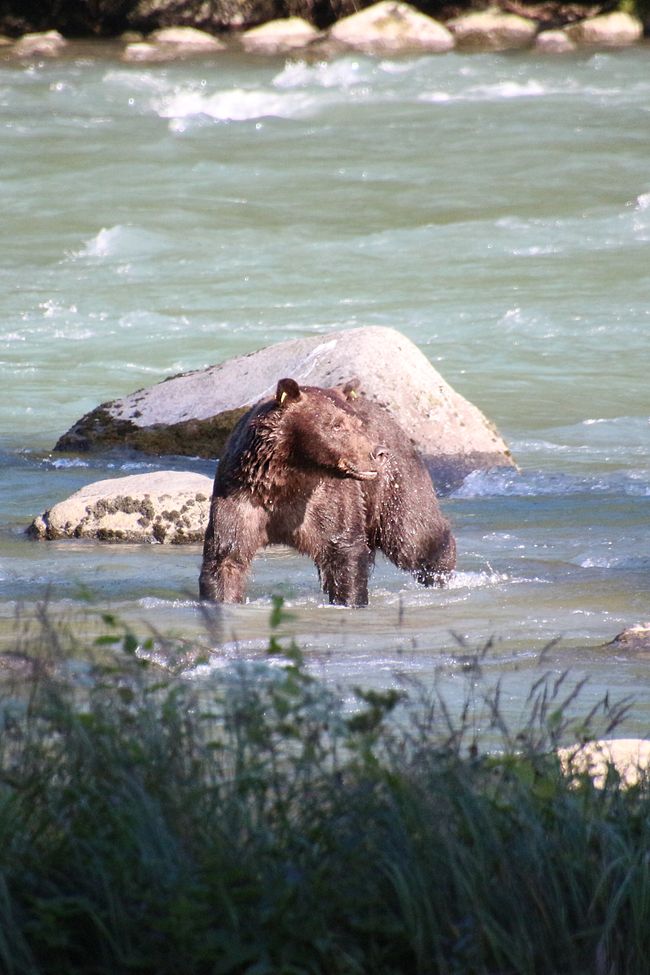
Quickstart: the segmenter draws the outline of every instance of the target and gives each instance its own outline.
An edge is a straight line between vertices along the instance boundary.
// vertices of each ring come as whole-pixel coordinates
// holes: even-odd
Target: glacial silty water
[[[203,628],[196,596],[201,549],[33,542],[23,532],[35,514],[92,480],[173,465],[213,473],[210,462],[115,456],[62,457],[50,451],[58,436],[94,405],[171,375],[291,337],[369,324],[392,325],[416,342],[449,382],[493,419],[509,441],[522,472],[475,473],[443,504],[458,537],[459,569],[449,589],[429,591],[378,559],[368,610],[350,611],[324,606],[312,564],[287,551],[268,551],[256,560],[247,605],[227,609],[212,666],[265,653],[271,593],[283,594],[296,619],[288,626],[316,668],[342,682],[389,683],[396,668],[428,680],[443,672],[451,688],[463,681],[463,655],[495,638],[483,668],[504,678],[504,700],[516,711],[538,671],[537,657],[547,642],[560,637],[544,665],[588,677],[587,703],[604,693],[635,696],[628,730],[647,731],[650,718],[650,659],[601,647],[625,626],[650,618],[650,48],[562,57],[482,54],[380,59],[346,55],[327,62],[254,58],[231,52],[162,66],[124,65],[115,46],[73,45],[64,59],[29,63],[0,60],[0,276],[0,625],[3,647],[11,644],[16,607],[28,616],[46,593],[54,611],[74,611],[84,587],[144,631],[148,624],[191,637]]]

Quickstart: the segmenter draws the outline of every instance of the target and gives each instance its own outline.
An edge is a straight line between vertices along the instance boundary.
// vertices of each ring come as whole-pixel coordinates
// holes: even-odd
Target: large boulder
[[[498,8],[491,8],[486,10],[467,13],[449,21],[448,26],[455,38],[459,50],[479,51],[515,49],[527,47],[532,44],[539,27],[535,21],[518,15],[502,11]]]
[[[160,471],[99,481],[88,485],[35,518],[28,530],[32,536],[40,539],[85,538],[111,542],[185,544],[202,542],[208,521],[212,484],[210,478],[196,473],[172,471]]]
[[[358,377],[362,393],[386,407],[404,428],[429,467],[437,487],[445,491],[459,484],[471,470],[513,465],[510,452],[496,429],[477,408],[455,392],[411,341],[393,329],[374,326],[291,340],[207,368],[177,376],[122,398],[103,404],[79,420],[57,443],[56,450],[83,451],[124,445],[150,453],[218,457],[237,419],[257,400],[273,393],[280,378],[292,377],[302,384],[332,386]]]
[[[329,30],[329,38],[337,43],[362,50],[389,52],[418,49],[433,52],[444,52],[454,48],[454,40],[450,32],[444,25],[420,12],[410,5],[398,0],[380,0],[382,1],[340,20]]]
[[[623,46],[635,43],[641,40],[643,36],[643,26],[640,20],[631,14],[621,11],[615,11],[583,20],[568,26],[564,29],[569,38],[577,44],[607,47]]]

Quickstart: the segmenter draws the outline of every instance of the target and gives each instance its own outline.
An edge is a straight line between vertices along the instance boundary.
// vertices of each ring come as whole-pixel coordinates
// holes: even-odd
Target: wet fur
[[[443,583],[455,566],[455,543],[448,523],[443,517],[427,470],[402,429],[384,409],[360,396],[354,383],[342,388],[299,387],[293,380],[281,380],[274,398],[258,404],[242,417],[227,443],[217,471],[200,577],[201,598],[231,603],[244,601],[248,571],[256,551],[269,544],[285,544],[312,558],[331,603],[358,606],[367,604],[368,577],[377,548],[399,567],[411,572],[425,586]]]
[[[279,383],[275,399],[260,403],[241,418],[227,444],[216,474],[209,524],[206,533],[200,583],[201,598],[226,602],[244,601],[248,569],[257,550],[269,544],[285,544],[312,558],[317,566],[323,588],[332,603],[357,606],[367,603],[367,585],[371,559],[365,528],[365,503],[360,479],[378,475],[373,446],[365,434],[362,421],[345,401],[334,401],[317,387],[299,387],[289,379]]]

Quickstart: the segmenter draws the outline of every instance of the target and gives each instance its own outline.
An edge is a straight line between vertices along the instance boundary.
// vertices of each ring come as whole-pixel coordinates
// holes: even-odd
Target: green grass
[[[310,677],[298,648],[280,638],[284,610],[275,605],[270,649],[284,654],[282,666],[242,665],[200,684],[143,663],[135,654],[154,650],[108,613],[102,616],[103,635],[79,639],[79,628],[54,625],[42,610],[37,637],[19,637],[25,675],[17,687],[6,684],[0,710],[0,971],[5,975],[121,975],[219,975],[357,975],[643,975],[650,970],[650,794],[646,780],[624,789],[613,769],[599,790],[586,775],[563,773],[555,753],[558,742],[589,737],[615,726],[625,711],[604,702],[590,714],[571,719],[579,691],[566,675],[541,674],[529,697],[528,718],[519,729],[507,729],[501,715],[498,689],[484,688],[469,669],[467,704],[453,715],[435,687],[410,686],[387,692],[358,690],[355,708],[343,705],[340,694]],[[95,660],[90,671],[66,666],[69,657]],[[175,646],[183,660],[192,648]]]

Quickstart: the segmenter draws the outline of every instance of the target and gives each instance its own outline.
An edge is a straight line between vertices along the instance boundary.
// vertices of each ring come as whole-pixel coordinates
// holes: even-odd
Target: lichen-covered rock
[[[438,491],[458,486],[471,470],[514,465],[506,443],[479,409],[455,392],[411,341],[394,329],[373,326],[283,342],[211,367],[177,376],[103,405],[80,419],[57,443],[56,450],[81,451],[126,445],[150,453],[218,457],[237,420],[255,403],[273,393],[280,377],[291,376],[300,384],[330,387],[363,376],[361,394],[385,406],[405,430],[429,467]]]
[[[68,43],[56,29],[44,32],[28,33],[18,39],[13,48],[13,53],[20,57],[55,57],[61,53]]]
[[[249,30],[242,34],[241,41],[247,51],[269,54],[283,53],[308,46],[318,39],[322,35],[309,22],[302,18],[295,17],[274,20]]]
[[[448,26],[454,36],[459,49],[481,51],[523,48],[531,45],[539,28],[533,20],[514,14],[504,12],[497,8],[491,8],[484,11],[478,11],[462,15],[448,22]]]
[[[329,31],[329,38],[337,43],[362,50],[394,51],[419,49],[433,52],[444,52],[454,48],[454,38],[444,25],[420,12],[410,5],[398,0],[380,0],[382,1],[338,21]]]
[[[578,45],[586,45],[608,47],[625,46],[640,41],[643,35],[643,26],[640,20],[632,15],[621,11],[616,11],[586,19],[570,25],[564,29],[568,37]]]
[[[109,542],[183,544],[202,543],[208,521],[212,482],[207,476],[189,472],[162,471],[99,481],[88,485],[35,518],[28,530],[29,534],[39,539],[86,538]]]

